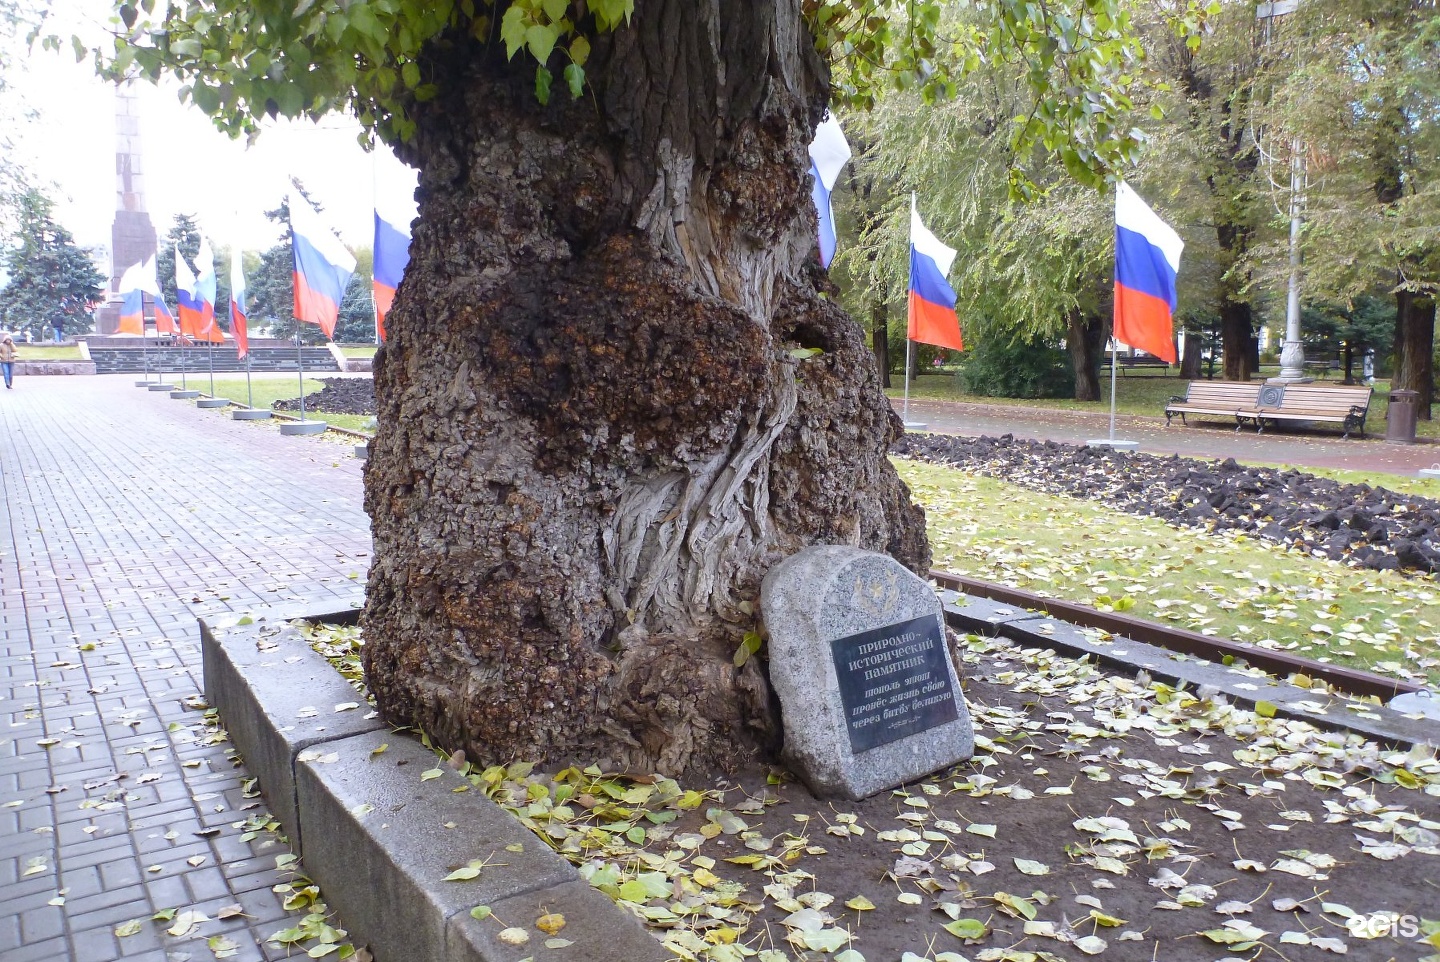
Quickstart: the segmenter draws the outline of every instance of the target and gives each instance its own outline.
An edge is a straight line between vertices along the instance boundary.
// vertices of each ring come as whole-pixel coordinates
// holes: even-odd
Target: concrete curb
[[[1107,667],[1132,675],[1143,670],[1167,684],[1214,688],[1233,703],[1252,708],[1262,700],[1276,707],[1276,716],[1304,721],[1324,730],[1352,732],[1387,746],[1406,748],[1417,744],[1440,745],[1440,722],[1414,719],[1394,710],[1308,690],[1265,675],[1179,655],[1156,646],[1119,636],[1103,642],[1093,633],[1040,613],[949,590],[940,590],[947,623],[953,628],[985,636],[1001,636],[1027,647],[1055,650],[1068,656],[1089,657]]]
[[[26,361],[17,359],[14,372],[16,376],[96,375],[95,363],[87,360],[74,361],[40,360]],[[17,345],[17,347],[23,349],[24,345]]]
[[[357,692],[283,619],[337,620],[328,613],[310,609],[268,613],[264,622],[218,630],[201,621],[205,692],[275,814],[299,850],[306,874],[317,882],[357,944],[368,944],[377,962],[539,962],[660,962],[671,957],[634,917],[581,879],[571,864],[406,733],[392,731],[364,705],[336,713],[335,706],[360,701]],[[550,912],[565,916],[564,947],[547,948],[547,936],[533,928],[536,918]],[[474,860],[486,863],[476,879],[446,882],[444,876]],[[526,929],[530,940],[518,946],[499,941],[499,933],[508,926]],[[494,915],[479,921],[469,914],[476,905],[489,905]],[[423,771],[440,771],[422,780]]]

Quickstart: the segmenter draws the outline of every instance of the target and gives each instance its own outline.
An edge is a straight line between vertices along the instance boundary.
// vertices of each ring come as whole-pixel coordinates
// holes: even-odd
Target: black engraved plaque
[[[956,694],[951,681],[948,653],[938,617],[928,616],[833,640],[832,651],[852,752],[859,753],[957,720]]]

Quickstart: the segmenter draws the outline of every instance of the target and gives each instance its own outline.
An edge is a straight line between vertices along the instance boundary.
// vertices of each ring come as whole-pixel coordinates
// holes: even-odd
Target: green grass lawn
[[[948,468],[896,459],[897,468],[926,510],[935,567],[1063,599],[1327,661],[1405,677],[1426,676],[1440,683],[1440,584],[1432,578],[1353,568],[1238,535],[1171,527],[1155,519],[1127,515],[1091,502],[1044,494]]]
[[[15,346],[17,353],[17,361],[78,361],[83,360],[79,347],[75,345],[54,345],[26,344],[18,341]]]
[[[373,357],[378,349],[378,345],[365,345],[363,346],[343,346],[339,349],[345,357]]]
[[[293,374],[252,376],[253,406],[259,408],[270,408],[275,401],[295,399],[300,392],[298,376]],[[371,416],[317,412],[307,408],[306,417],[325,421],[332,426],[369,433],[373,433],[369,426]],[[214,380],[215,396],[226,398],[243,405],[247,402],[247,386],[244,378],[218,377]],[[209,394],[210,384],[208,374],[192,375],[188,377],[189,387]],[[324,389],[324,382],[307,377],[304,382],[306,395]],[[297,415],[299,412],[282,412]]]
[[[1079,402],[1072,399],[1025,399],[999,398],[966,393],[955,374],[920,374],[910,385],[911,398],[1103,413],[1108,413],[1110,406],[1108,373],[1102,377],[1102,399],[1094,402]],[[1185,395],[1187,382],[1175,376],[1160,377],[1121,374],[1116,380],[1116,409],[1119,414],[1155,417],[1161,417],[1171,395]],[[1376,381],[1366,422],[1366,433],[1384,435],[1388,405],[1389,381]],[[1440,437],[1440,420],[1417,422],[1417,435],[1423,437]],[[903,396],[903,384],[899,375],[892,375],[892,388],[886,390],[887,396],[898,399]],[[1279,370],[1262,367],[1262,375],[1271,376]],[[1331,377],[1330,382],[1339,385],[1339,378]],[[1322,387],[1326,381],[1316,381]]]

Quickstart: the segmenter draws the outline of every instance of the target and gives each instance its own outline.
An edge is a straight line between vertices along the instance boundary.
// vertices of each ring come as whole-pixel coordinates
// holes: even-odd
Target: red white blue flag
[[[195,291],[201,306],[200,326],[197,332],[198,339],[212,343],[223,343],[224,335],[216,322],[215,313],[215,302],[217,298],[217,277],[215,268],[213,251],[207,240],[202,237],[196,260],[197,274]]]
[[[809,149],[811,162],[810,173],[813,179],[812,200],[816,208],[819,226],[818,234],[821,264],[828,269],[836,251],[837,239],[831,197],[832,191],[840,173],[852,153],[838,122],[828,111],[825,118],[818,127]]]
[[[128,268],[123,272],[118,287],[122,300],[116,333],[143,336],[144,332],[143,297],[144,290],[142,276],[145,265],[143,260]]]
[[[355,258],[323,222],[314,207],[297,191],[292,191],[288,197],[293,258],[294,315],[297,320],[318,325],[327,337],[333,339],[340,305],[356,265]]]
[[[943,244],[923,225],[912,194],[910,268],[907,338],[914,341],[963,351],[963,343],[956,310],[956,294],[946,278],[957,251]]]
[[[236,346],[238,359],[244,359],[248,353],[248,321],[246,313],[246,286],[240,245],[236,242],[231,249],[230,295],[230,331]]]
[[[1173,315],[1176,304],[1176,281],[1183,242],[1128,185],[1122,182],[1117,186],[1114,297],[1114,339],[1174,364],[1178,361],[1173,329]]]
[[[177,303],[179,319],[179,334],[184,338],[196,338],[203,324],[203,302],[198,291],[197,277],[177,245],[175,249],[175,276]]]

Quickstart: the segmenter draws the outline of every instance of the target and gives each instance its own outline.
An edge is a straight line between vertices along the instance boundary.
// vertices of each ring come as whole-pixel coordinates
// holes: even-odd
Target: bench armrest
[[[1174,404],[1177,403],[1182,403],[1186,401],[1186,397],[1184,396],[1171,395],[1168,403]]]

